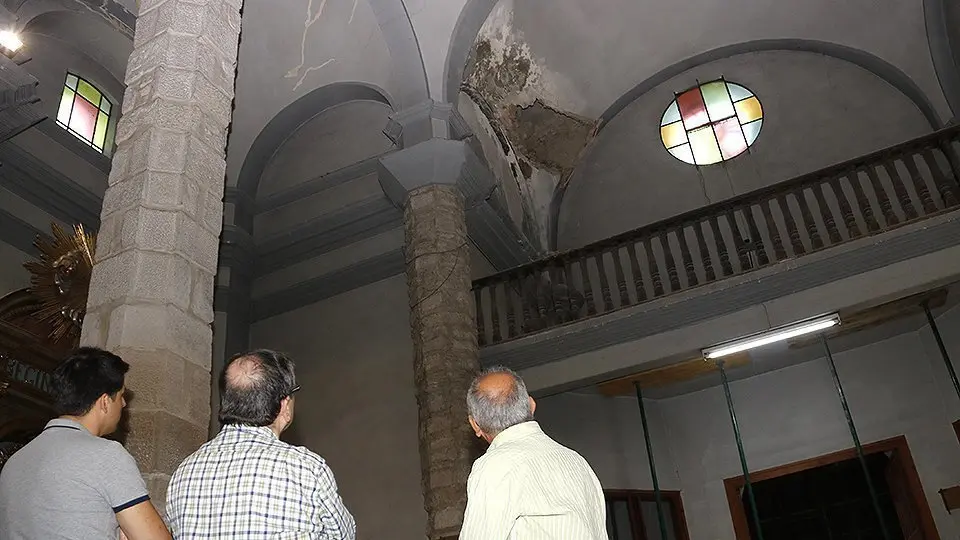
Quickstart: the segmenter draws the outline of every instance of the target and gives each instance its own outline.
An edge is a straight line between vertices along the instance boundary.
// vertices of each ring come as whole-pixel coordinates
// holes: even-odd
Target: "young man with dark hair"
[[[76,350],[53,374],[56,407],[61,416],[49,422],[43,432],[9,459],[0,474],[0,538],[7,540],[31,540],[48,538],[86,540],[116,540],[121,532],[130,540],[170,540],[170,534],[150,501],[145,484],[133,458],[119,443],[102,438],[116,430],[125,404],[124,378],[130,366],[119,357],[101,349],[86,347]]]
[[[334,476],[322,458],[305,448],[292,446],[280,440],[279,435],[294,421],[294,394],[301,388],[296,384],[293,361],[281,353],[267,350],[257,350],[231,358],[219,379],[221,401],[220,420],[223,426],[219,434],[183,462],[172,477],[167,493],[167,516],[174,535],[178,540],[204,539],[255,540],[266,538],[314,538],[330,540],[354,540],[356,533],[355,521],[339,497]]]

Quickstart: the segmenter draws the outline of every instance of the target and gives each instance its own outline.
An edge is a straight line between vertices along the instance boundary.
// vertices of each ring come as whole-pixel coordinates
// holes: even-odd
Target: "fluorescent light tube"
[[[708,348],[702,351],[704,358],[711,360],[804,335],[821,331],[840,324],[840,319],[838,313],[827,316],[808,320],[778,328]]]

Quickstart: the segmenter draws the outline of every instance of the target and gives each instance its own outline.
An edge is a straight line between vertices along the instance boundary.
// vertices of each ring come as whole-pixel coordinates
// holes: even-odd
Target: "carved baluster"
[[[604,304],[605,311],[608,312],[614,309],[611,292],[608,281],[608,278],[605,270],[604,259],[605,251],[602,250],[594,255],[598,270],[602,297]]]
[[[507,328],[507,336],[510,338],[517,336],[514,299],[514,295],[518,296],[522,303],[522,294],[517,294],[519,282],[513,279],[513,276],[508,276],[504,283],[505,308]],[[519,288],[519,293],[522,293],[522,288]]]
[[[890,160],[884,160],[883,165],[892,183],[897,199],[903,210],[907,220],[917,219],[918,215],[911,198],[901,177],[894,161]]]
[[[663,252],[668,275],[669,282],[671,287],[671,293],[680,290],[680,282],[675,258],[668,237],[668,232],[661,232],[659,238]]]
[[[759,204],[773,246],[775,260],[778,261],[786,259],[787,255],[783,244],[778,225],[772,213],[771,206],[774,200],[764,200]]]
[[[579,263],[581,271],[581,281],[587,309],[587,315],[589,316],[597,313],[596,307],[594,302],[592,286],[590,282],[590,278],[588,270],[587,259],[585,255],[580,259]]]
[[[685,227],[682,225],[676,229],[676,234],[679,242],[683,264],[685,269],[688,286],[692,287],[698,285],[698,280],[688,243],[685,234]]]
[[[780,207],[795,256],[801,255],[806,252],[804,247],[792,213],[792,209],[789,207],[786,195],[781,194],[777,198],[777,202]]]
[[[487,344],[487,340],[485,328],[485,323],[484,319],[481,289],[477,288],[473,290],[475,303],[475,313],[477,328],[478,345],[482,347]]]
[[[538,324],[541,329],[547,327],[548,315],[549,311],[553,309],[552,300],[548,297],[541,295],[541,291],[544,290],[543,269],[537,268],[534,273],[534,287],[537,310],[539,317]]]
[[[558,261],[559,266],[555,270],[557,277],[557,283],[554,289],[555,296],[559,290],[564,294],[559,307],[561,311],[561,320],[564,322],[576,319],[576,315],[573,300],[573,290],[571,285],[569,285],[570,281],[567,265],[560,261]]]
[[[827,235],[831,244],[837,244],[841,242],[842,238],[837,227],[836,221],[832,210],[827,202],[825,194],[826,184],[822,182],[811,188],[815,197],[827,231]]]
[[[626,282],[622,259],[620,256],[620,247],[615,247],[610,252],[612,256],[617,284],[620,295],[620,307],[625,307],[631,305]]]
[[[937,211],[936,205],[929,191],[926,181],[921,175],[914,159],[914,154],[907,154],[902,156],[902,160],[908,172],[912,179],[918,195],[921,201],[921,205],[924,211],[924,215],[928,215]]]
[[[638,302],[643,302],[647,300],[647,295],[639,262],[636,251],[635,242],[631,241],[627,244],[627,249],[633,275],[635,289],[636,291]]]
[[[693,226],[697,240],[700,253],[700,257],[703,263],[705,272],[705,278],[707,282],[714,281],[716,278],[712,263],[712,258],[708,249],[702,229],[703,225],[703,221],[697,221]]]
[[[720,230],[718,220],[716,215],[712,215],[709,219],[710,224],[714,239],[717,247],[720,260],[721,270],[722,277],[723,276],[733,275],[733,270],[725,241]]]
[[[866,224],[868,232],[876,231],[880,229],[879,223],[877,221],[872,206],[867,198],[862,186],[859,172],[855,170],[851,173],[847,173],[847,178],[853,189],[857,203]]]
[[[747,271],[752,268],[752,263],[749,257],[749,248],[745,239],[740,230],[740,226],[736,218],[735,210],[731,209],[725,214],[734,242],[735,249],[737,253],[741,272]]]
[[[659,266],[654,255],[652,247],[652,238],[647,237],[643,241],[644,247],[652,282],[654,293],[654,297],[658,297],[663,295],[664,291],[659,270]]]
[[[748,205],[742,208],[742,209],[753,245],[759,265],[764,266],[770,263],[763,238],[760,232],[755,219],[752,205]]]
[[[895,213],[891,202],[886,190],[877,174],[875,167],[871,164],[866,167],[865,171],[868,177],[879,204],[887,226],[895,225],[900,222]]]
[[[502,336],[501,332],[498,305],[498,301],[496,291],[498,283],[494,282],[489,286],[489,291],[491,311],[492,342],[495,343],[502,341]]]
[[[516,279],[519,289],[519,296],[521,307],[521,320],[519,325],[520,333],[522,334],[527,331],[531,323],[531,302],[535,302],[535,298],[528,294],[529,288],[527,279],[522,271],[517,274]]]
[[[931,150],[927,148],[922,153],[923,158],[930,169],[935,183],[946,208],[950,208],[958,204],[955,186],[947,179],[935,158]]]
[[[834,177],[829,180],[830,186],[834,192],[839,204],[842,216],[851,238],[856,238],[862,236],[851,206],[849,202],[846,194],[842,188],[840,177]]]
[[[805,187],[800,187],[794,194],[801,212],[801,218],[804,228],[809,236],[812,249],[815,250],[822,248],[824,244],[822,240],[815,220],[811,211],[805,195]]]

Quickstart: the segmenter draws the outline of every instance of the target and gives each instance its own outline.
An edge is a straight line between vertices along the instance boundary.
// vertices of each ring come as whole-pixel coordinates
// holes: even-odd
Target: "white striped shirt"
[[[510,427],[496,436],[485,454],[474,463],[467,485],[468,501],[460,540],[606,540],[604,495],[598,479],[584,458],[545,435],[536,421],[529,421]]]

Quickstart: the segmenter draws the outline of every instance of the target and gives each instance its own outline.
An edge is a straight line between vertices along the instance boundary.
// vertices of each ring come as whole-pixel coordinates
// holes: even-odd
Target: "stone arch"
[[[390,55],[396,80],[395,95],[397,109],[403,109],[424,101],[429,98],[426,70],[417,37],[415,33],[405,4],[400,0],[367,0],[374,12]]]
[[[625,93],[606,109],[598,120],[596,134],[600,133],[607,124],[635,100],[672,78],[701,65],[733,56],[756,52],[781,51],[804,52],[824,55],[851,63],[875,75],[892,86],[914,103],[933,130],[943,127],[944,123],[938,115],[932,102],[914,81],[900,69],[878,57],[862,50],[828,42],[800,39],[772,39],[746,42],[720,47],[688,58],[663,69],[641,82]],[[550,207],[549,240],[551,249],[556,249],[558,240],[559,216],[571,175],[557,186]],[[589,147],[580,160],[589,152]]]
[[[461,12],[454,29],[447,55],[445,74],[444,100],[451,103],[455,103],[459,92],[464,70],[468,57],[481,28],[495,6],[499,0],[468,0]]]
[[[952,4],[948,6],[943,0],[923,0],[923,6],[927,37],[932,61],[944,96],[955,118],[960,117],[960,29],[953,28],[951,15],[960,19],[960,8]],[[948,13],[948,9],[956,10],[958,13]]]
[[[308,121],[332,107],[353,101],[373,101],[395,108],[384,91],[366,83],[347,82],[331,84],[315,89],[289,105],[271,119],[259,134],[245,157],[238,179],[237,186],[241,197],[237,204],[251,204],[255,199],[264,170],[272,157],[291,134]],[[242,216],[237,225],[248,232],[252,232],[253,211],[236,212],[236,216]]]

